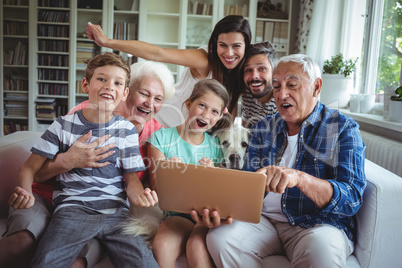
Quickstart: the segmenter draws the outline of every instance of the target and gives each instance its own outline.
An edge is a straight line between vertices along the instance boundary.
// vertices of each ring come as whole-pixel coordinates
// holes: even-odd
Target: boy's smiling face
[[[89,95],[89,107],[96,109],[100,112],[112,113],[121,101],[125,101],[128,95],[128,87],[126,87],[126,80],[127,74],[123,68],[111,65],[104,65],[106,66],[99,67],[94,70],[93,75],[89,82],[84,78],[82,82],[82,87],[83,91]]]

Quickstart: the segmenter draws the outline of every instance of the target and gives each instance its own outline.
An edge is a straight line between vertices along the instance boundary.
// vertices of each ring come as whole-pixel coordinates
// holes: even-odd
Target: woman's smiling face
[[[224,66],[229,70],[234,69],[240,62],[243,58],[245,54],[245,49],[246,47],[244,39],[243,34],[238,32],[232,32],[228,33],[223,33],[218,36],[217,45],[217,54]]]
[[[124,111],[124,117],[136,125],[138,124],[143,125],[158,113],[162,107],[164,99],[164,92],[162,84],[159,80],[148,76],[144,76],[138,83],[131,85],[135,88],[132,88],[125,103]]]

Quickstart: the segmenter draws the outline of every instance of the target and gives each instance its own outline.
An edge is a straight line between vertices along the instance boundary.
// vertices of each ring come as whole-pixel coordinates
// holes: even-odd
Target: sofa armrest
[[[400,267],[401,263],[402,242],[402,233],[400,229],[400,225],[402,221],[402,215],[400,206],[402,203],[402,178],[396,175],[366,159],[365,169],[367,180],[367,187],[363,198],[363,205],[356,215],[358,224],[357,241],[354,254],[359,261],[361,267]]]
[[[41,132],[25,131],[20,131],[0,138],[0,209],[0,218],[6,217],[8,213],[8,199],[14,189],[16,183],[17,173],[30,154],[30,149],[42,134]]]

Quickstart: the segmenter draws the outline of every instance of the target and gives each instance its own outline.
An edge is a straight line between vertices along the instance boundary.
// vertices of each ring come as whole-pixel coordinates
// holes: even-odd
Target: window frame
[[[363,68],[361,81],[360,92],[364,94],[375,94],[375,89],[377,76],[379,55],[380,50],[380,46],[382,23],[383,12],[384,6],[384,0],[368,0],[368,5],[366,13],[366,32],[364,37],[366,41],[364,43],[364,64]],[[371,73],[377,75],[368,75]]]

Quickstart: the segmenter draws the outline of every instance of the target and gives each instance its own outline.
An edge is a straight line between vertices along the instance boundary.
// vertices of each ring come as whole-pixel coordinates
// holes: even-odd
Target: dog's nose
[[[239,154],[232,154],[229,156],[230,168],[233,169],[238,169],[242,168],[240,166],[240,162],[241,158]]]
[[[239,162],[240,160],[240,156],[237,154],[231,154],[229,157],[230,162]]]

